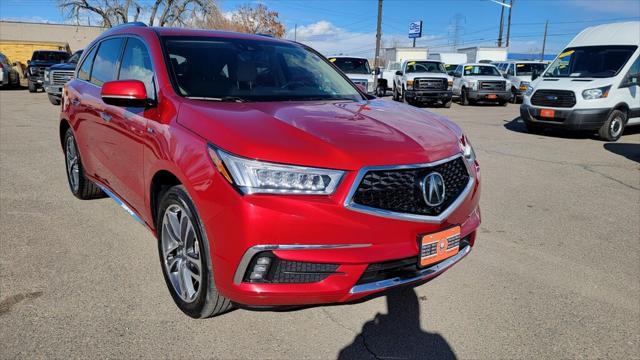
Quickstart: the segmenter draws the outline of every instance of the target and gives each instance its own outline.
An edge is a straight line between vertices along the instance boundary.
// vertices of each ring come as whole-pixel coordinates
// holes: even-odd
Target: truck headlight
[[[611,87],[611,85],[602,87],[584,90],[582,93],[583,98],[586,100],[598,99],[602,98],[606,98]]]
[[[477,91],[478,89],[478,82],[475,80],[469,80],[467,84],[468,84],[468,88],[469,86],[472,90]]]
[[[238,188],[245,194],[262,193],[289,194],[301,194],[328,195],[333,193],[344,174],[344,171],[309,167],[278,164],[242,158],[213,147],[209,145],[208,152],[214,164],[218,170],[227,180]]]
[[[527,84],[525,93],[523,94],[528,97],[532,95],[534,88],[529,84]]]
[[[452,80],[448,80],[448,85],[447,89],[450,90],[452,89],[453,82]]]
[[[44,80],[48,82],[50,74],[49,70],[48,69],[44,71]]]
[[[406,84],[407,89],[413,89],[413,86],[414,80],[408,80],[407,79]]]
[[[524,81],[520,83],[519,88],[520,91],[527,91],[528,87],[529,87],[529,83]]]

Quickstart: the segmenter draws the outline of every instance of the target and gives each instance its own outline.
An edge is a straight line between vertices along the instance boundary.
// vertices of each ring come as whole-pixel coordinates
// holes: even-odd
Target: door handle
[[[111,120],[112,116],[104,112],[100,112],[100,116],[105,122],[109,122]]]
[[[80,100],[77,98],[73,98],[71,101],[72,105],[76,106],[80,105]]]

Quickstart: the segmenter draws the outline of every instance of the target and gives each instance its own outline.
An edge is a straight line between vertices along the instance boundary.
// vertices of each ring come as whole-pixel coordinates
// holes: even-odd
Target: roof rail
[[[259,33],[255,35],[261,36],[273,38],[275,38],[275,36],[271,34],[267,33]]]
[[[140,27],[147,27],[147,25],[145,23],[141,22],[129,22],[121,24],[111,27],[111,29],[117,29],[125,27],[133,26]]]

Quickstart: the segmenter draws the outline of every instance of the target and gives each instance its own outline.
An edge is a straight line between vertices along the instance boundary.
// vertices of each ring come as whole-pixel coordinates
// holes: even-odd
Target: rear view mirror
[[[121,80],[117,81],[111,81],[103,84],[101,92],[101,98],[106,104],[124,107],[146,107],[149,103],[146,90],[144,83],[138,80]]]

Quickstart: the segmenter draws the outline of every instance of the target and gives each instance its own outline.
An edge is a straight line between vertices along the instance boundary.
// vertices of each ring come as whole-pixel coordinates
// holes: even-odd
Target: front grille
[[[404,169],[374,170],[368,171],[364,176],[353,196],[353,202],[364,206],[397,212],[430,216],[436,216],[443,212],[448,206],[458,198],[468,183],[470,178],[462,156],[448,162],[430,167]],[[430,172],[436,172],[442,175],[445,185],[445,194],[443,203],[438,206],[430,206],[425,203],[421,182]]]
[[[256,282],[250,279],[250,274],[256,263],[258,257],[267,257],[271,258],[271,264],[268,272],[265,277],[257,282],[266,283],[308,283],[319,282],[334,274],[339,266],[338,264],[317,263],[294,261],[284,260],[277,257],[271,252],[262,252],[254,256],[246,270],[244,278],[244,282]]]
[[[491,91],[505,91],[506,89],[506,85],[505,81],[480,81],[479,84],[479,88],[480,90]]]
[[[370,264],[366,269],[356,284],[358,285],[390,279],[395,277],[406,278],[416,276],[420,270],[418,263],[418,255],[412,257],[390,261]],[[458,242],[461,250],[468,246],[469,246],[469,236],[468,236]],[[428,266],[433,266],[437,264],[431,264]]]
[[[437,78],[418,78],[414,80],[414,90],[446,90],[448,86],[448,83],[447,79]]]
[[[569,108],[573,107],[576,103],[575,95],[573,91],[563,90],[536,90],[531,99],[531,103],[534,105],[552,107]]]
[[[50,74],[51,82],[52,84],[57,85],[64,85],[74,77],[74,71],[70,70],[53,70]]]

